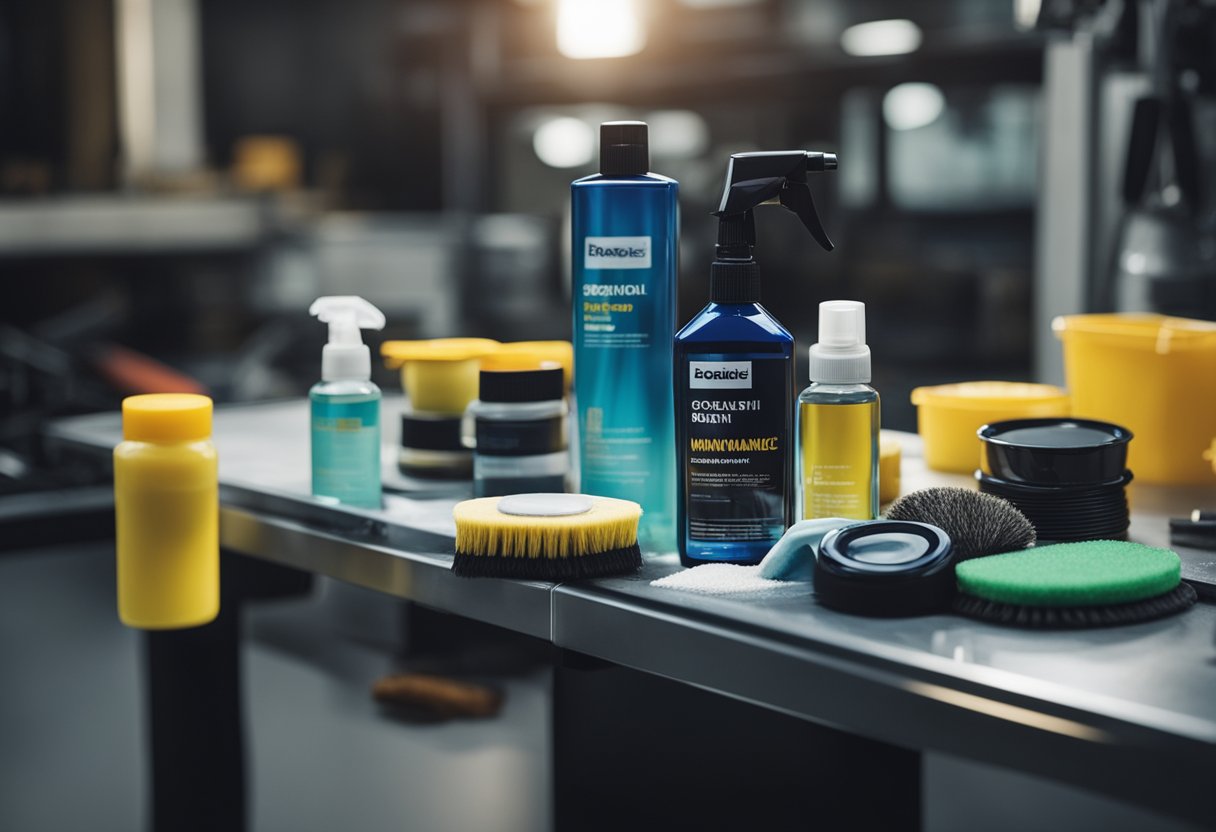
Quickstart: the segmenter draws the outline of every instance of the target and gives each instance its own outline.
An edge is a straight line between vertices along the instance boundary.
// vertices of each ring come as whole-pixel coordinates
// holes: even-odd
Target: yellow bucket
[[[913,389],[910,400],[918,409],[918,431],[923,440],[926,464],[933,470],[972,474],[980,464],[982,447],[976,431],[985,424],[1008,419],[1058,417],[1069,416],[1069,395],[1063,390],[1052,385],[998,381],[975,381]]]
[[[1148,314],[1104,314],[1057,317],[1052,328],[1063,343],[1066,381],[1072,395],[1074,416],[1108,421],[1127,427],[1135,436],[1129,447],[1129,467],[1139,482],[1166,484],[1216,484],[1212,468],[1202,458],[1216,432],[1216,323]]]

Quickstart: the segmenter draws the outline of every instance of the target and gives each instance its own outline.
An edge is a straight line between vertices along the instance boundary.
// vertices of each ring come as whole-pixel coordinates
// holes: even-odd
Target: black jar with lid
[[[480,375],[478,399],[471,402],[466,411],[465,440],[474,447],[473,462],[474,494],[479,497],[526,493],[564,493],[569,469],[566,434],[567,405],[564,399],[563,371],[556,367],[547,369],[502,371],[483,370]]]
[[[1006,499],[1024,513],[1034,526],[1039,540],[1059,542],[1104,539],[1125,539],[1131,521],[1125,486],[1132,481],[1132,472],[1126,469],[1128,446],[1134,435],[1122,426],[1096,420],[1065,418],[1005,420],[981,427],[977,433],[983,445],[982,469],[975,473],[981,491]]]

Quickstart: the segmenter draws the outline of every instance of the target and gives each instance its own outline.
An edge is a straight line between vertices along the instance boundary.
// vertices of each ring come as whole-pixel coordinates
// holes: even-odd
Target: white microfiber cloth
[[[684,570],[651,582],[652,586],[714,596],[746,596],[750,598],[773,598],[807,593],[808,589],[806,583],[800,583],[767,579],[760,576],[760,569],[758,565],[747,566],[711,563]]]
[[[652,581],[651,586],[716,596],[778,597],[805,594],[808,590],[806,583],[811,581],[816,550],[823,537],[831,531],[861,522],[842,518],[822,518],[799,522],[790,528],[770,550],[758,565],[704,564]]]

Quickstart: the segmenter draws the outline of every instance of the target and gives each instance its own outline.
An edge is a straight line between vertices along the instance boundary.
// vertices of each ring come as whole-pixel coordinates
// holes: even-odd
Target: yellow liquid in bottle
[[[217,458],[212,442],[208,440],[170,444],[124,441],[114,451],[114,472],[118,573],[118,604],[121,621],[128,626],[146,629],[164,629],[197,626],[215,619],[219,609],[218,505]]]
[[[879,403],[876,399],[868,402],[822,404],[799,401],[799,463],[802,519],[834,517],[862,520],[875,519],[878,509],[878,447]]]

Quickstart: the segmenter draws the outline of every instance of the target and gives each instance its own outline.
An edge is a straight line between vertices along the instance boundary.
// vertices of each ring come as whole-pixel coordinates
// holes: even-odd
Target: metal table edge
[[[1212,746],[1216,755],[1216,722],[1084,691],[993,667],[963,666],[948,658],[909,649],[866,643],[864,649],[838,641],[818,641],[686,609],[674,604],[662,604],[591,584],[562,583],[554,588],[555,620],[560,620],[560,606],[571,598],[680,626],[700,629],[719,638],[743,641],[765,651],[819,661],[853,663],[859,672],[898,674],[914,669],[916,678],[906,680],[920,685],[957,688],[962,693],[1017,708],[1042,708],[1052,716],[1081,723],[1084,716],[1094,714],[1114,725],[1122,724]],[[561,631],[554,629],[556,645],[578,651],[579,644],[565,643]]]

